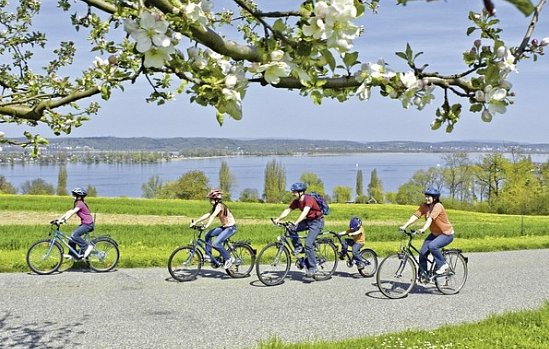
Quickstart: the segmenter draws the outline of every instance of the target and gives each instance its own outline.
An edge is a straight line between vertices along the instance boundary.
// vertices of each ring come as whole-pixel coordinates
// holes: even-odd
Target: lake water
[[[331,194],[334,187],[339,185],[352,187],[354,196],[357,169],[361,169],[363,174],[363,187],[366,194],[371,172],[375,168],[386,192],[396,192],[399,187],[411,178],[416,171],[439,165],[444,166],[441,153],[367,153],[365,154],[308,156],[246,156],[180,160],[154,164],[131,165],[125,164],[67,164],[68,181],[67,188],[95,186],[99,196],[114,197],[142,197],[141,186],[154,176],[159,176],[163,182],[176,179],[188,171],[195,170],[203,171],[209,179],[212,187],[217,187],[220,166],[222,161],[226,161],[236,180],[233,190],[233,198],[237,199],[243,189],[249,188],[256,189],[261,196],[264,190],[264,176],[266,164],[275,159],[285,168],[287,187],[298,180],[304,172],[313,172],[324,182],[326,193]],[[4,165],[0,166],[0,174],[20,191],[23,183],[29,180],[40,178],[56,187],[59,170],[59,165]],[[549,154],[534,154],[531,159],[536,162],[546,162],[549,158]],[[469,158],[474,161],[479,160],[480,154],[470,154]]]

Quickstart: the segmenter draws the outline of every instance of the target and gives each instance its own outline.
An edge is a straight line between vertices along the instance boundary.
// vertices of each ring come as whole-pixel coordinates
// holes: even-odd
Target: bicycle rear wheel
[[[337,249],[331,241],[327,241],[321,240],[316,243],[315,251],[317,263],[317,271],[314,276],[315,280],[323,281],[331,278],[337,267],[338,260]]]
[[[119,260],[119,250],[117,245],[115,241],[110,238],[106,237],[99,237],[94,239],[90,242],[94,247],[91,253],[88,257],[88,261],[91,269],[97,272],[107,272],[115,268]]]
[[[50,274],[58,270],[62,262],[63,256],[63,250],[59,243],[48,239],[36,241],[29,249],[26,255],[26,262],[30,269],[37,274],[44,275]]]
[[[376,252],[371,249],[367,248],[360,251],[361,257],[363,261],[363,268],[358,270],[360,274],[365,277],[372,277],[376,273],[378,266],[378,260]]]
[[[448,271],[444,274],[435,277],[435,282],[436,286],[439,291],[444,294],[456,294],[462,289],[467,279],[468,273],[467,264],[462,254],[456,251],[446,251],[444,256],[449,267]]]
[[[227,271],[230,276],[234,278],[241,278],[249,276],[255,264],[255,258],[256,260],[255,252],[252,247],[247,244],[234,243],[232,251],[229,251],[230,255],[234,260],[231,267]]]
[[[291,263],[290,254],[287,248],[282,244],[274,242],[266,245],[258,254],[256,264],[256,271],[258,278],[264,285],[269,286],[277,285],[283,282],[289,271]]]
[[[195,248],[191,245],[180,247],[173,251],[168,260],[168,270],[173,278],[179,281],[189,281],[195,279],[201,269],[203,258],[201,252],[197,249],[193,249]]]
[[[392,299],[403,298],[412,290],[415,285],[417,276],[417,270],[415,265],[412,260],[407,254],[397,253],[387,256],[381,263],[378,268],[376,278],[378,287],[381,293],[387,297]]]

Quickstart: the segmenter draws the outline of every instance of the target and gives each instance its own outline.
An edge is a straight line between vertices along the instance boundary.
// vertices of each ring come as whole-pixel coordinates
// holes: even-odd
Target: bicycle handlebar
[[[409,236],[413,236],[420,235],[422,234],[418,231],[416,230],[410,230],[408,231],[404,229],[400,229],[399,231]]]
[[[275,222],[275,220],[274,218],[270,218],[273,224],[275,225],[284,227],[289,229],[295,226],[292,222],[289,221],[285,222]]]

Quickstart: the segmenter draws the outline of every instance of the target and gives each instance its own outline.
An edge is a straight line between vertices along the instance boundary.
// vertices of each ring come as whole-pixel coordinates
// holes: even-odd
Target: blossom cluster
[[[319,1],[314,4],[314,16],[308,19],[307,24],[303,26],[302,30],[304,35],[320,40],[326,40],[328,48],[334,48],[342,51],[346,51],[352,48],[352,42],[360,33],[360,27],[353,24],[352,20],[356,19],[357,15],[357,11],[353,0],[334,0],[330,1]]]

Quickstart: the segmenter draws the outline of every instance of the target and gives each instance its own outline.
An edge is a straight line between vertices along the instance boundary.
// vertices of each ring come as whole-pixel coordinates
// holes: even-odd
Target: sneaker
[[[346,252],[343,252],[343,251],[339,253],[339,258],[340,260],[344,260],[346,256]]]
[[[431,281],[430,280],[427,273],[426,272],[422,272],[419,278],[420,283],[425,284],[427,284]]]
[[[446,272],[448,269],[449,268],[448,264],[444,263],[446,264],[444,264],[439,268],[435,271],[435,274],[440,275],[446,273]]]
[[[204,256],[204,262],[207,263],[211,263],[212,261],[211,257],[209,256]]]
[[[305,277],[309,278],[313,278],[316,272],[316,270],[312,269],[308,269],[305,274]]]
[[[64,259],[68,261],[72,260],[75,258],[70,254],[63,254],[63,259]]]
[[[302,246],[298,246],[296,247],[295,248],[295,253],[301,253],[303,252],[303,248]]]
[[[94,247],[92,246],[94,245],[89,244],[84,253],[83,258],[87,258],[91,253]]]
[[[229,258],[229,259],[225,261],[224,265],[224,269],[229,269],[235,261],[236,260],[232,257]]]

